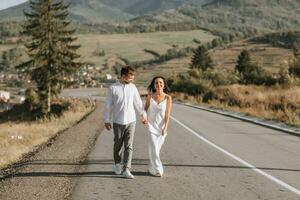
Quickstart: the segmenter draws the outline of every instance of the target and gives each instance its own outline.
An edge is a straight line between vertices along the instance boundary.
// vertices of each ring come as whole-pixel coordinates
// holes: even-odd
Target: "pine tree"
[[[195,50],[195,51],[191,61],[191,68],[194,69],[203,69],[201,70],[205,71],[209,68],[213,68],[213,65],[212,60],[206,48],[202,45]]]
[[[290,64],[289,68],[289,72],[290,74],[295,76],[296,77],[300,78],[300,46],[295,46],[293,50],[293,52],[294,58],[292,63]]]
[[[30,38],[25,45],[27,49],[27,53],[29,56],[30,60],[18,66],[25,69],[25,71],[36,84],[43,111],[50,114],[51,108],[51,98],[60,93],[61,89],[67,82],[68,78],[80,68],[81,63],[74,61],[80,57],[76,52],[80,45],[74,45],[72,44],[77,38],[71,36],[76,31],[69,27],[71,22],[67,19],[68,15],[68,10],[69,5],[65,5],[64,0],[31,0],[29,1],[31,9],[29,12],[24,12],[26,19],[24,26],[24,32]]]
[[[251,61],[249,51],[245,50],[243,50],[238,57],[237,65],[236,65],[235,69],[240,73],[244,73],[251,64]]]

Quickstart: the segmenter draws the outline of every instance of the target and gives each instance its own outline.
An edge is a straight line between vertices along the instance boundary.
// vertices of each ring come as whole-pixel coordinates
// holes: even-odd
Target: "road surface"
[[[148,176],[147,169],[148,160],[146,128],[138,122],[135,137],[132,170],[135,179],[131,180],[114,175],[112,171],[112,154],[113,132],[103,131],[99,137],[94,148],[87,159],[88,166],[86,171],[78,178],[78,182],[72,194],[72,199],[76,200],[125,199],[170,199],[237,200],[300,200],[300,137],[290,135],[285,133],[227,117],[178,104],[174,104],[167,139],[161,150],[161,158],[165,167],[165,175],[161,178]]]

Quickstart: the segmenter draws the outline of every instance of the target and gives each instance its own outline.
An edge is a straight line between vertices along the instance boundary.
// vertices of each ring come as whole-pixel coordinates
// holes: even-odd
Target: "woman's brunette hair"
[[[159,78],[163,80],[164,84],[164,87],[163,92],[167,94],[171,91],[170,90],[167,84],[167,82],[165,78],[161,76],[157,76],[153,78],[149,86],[148,85],[148,90],[150,93],[154,93],[156,92],[155,85],[155,80]]]

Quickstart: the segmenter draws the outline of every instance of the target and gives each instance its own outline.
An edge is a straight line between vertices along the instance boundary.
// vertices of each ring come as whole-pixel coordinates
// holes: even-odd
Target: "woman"
[[[169,121],[172,103],[172,99],[170,95],[168,95],[169,91],[165,78],[161,76],[158,76],[153,78],[150,85],[148,86],[149,94],[146,99],[145,108],[148,118],[148,128],[149,134],[148,132],[149,139],[148,143],[149,149],[149,161],[150,159],[149,168],[149,173],[154,176],[161,177],[163,174],[163,168],[162,163],[160,159],[160,151],[161,147],[164,142],[167,132]]]

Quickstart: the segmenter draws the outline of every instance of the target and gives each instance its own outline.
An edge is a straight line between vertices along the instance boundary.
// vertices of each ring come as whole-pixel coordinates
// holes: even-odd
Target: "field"
[[[289,61],[292,57],[292,51],[288,49],[274,47],[268,44],[260,44],[254,43],[247,41],[236,42],[231,44],[226,48],[217,48],[211,51],[211,55],[214,61],[216,67],[222,67],[234,69],[233,68],[236,64],[238,56],[243,49],[249,50],[252,61],[262,66],[268,70],[272,72],[277,72],[282,67],[286,67],[289,63]]]
[[[192,40],[197,39],[204,43],[212,40],[214,36],[202,30],[196,30],[192,31],[166,32],[145,33],[125,34],[100,35],[94,34],[77,35],[78,39],[76,43],[82,45],[78,52],[82,56],[81,59],[84,62],[90,63],[96,67],[103,68],[105,65],[108,69],[103,71],[103,75],[106,73],[114,73],[112,67],[118,62],[122,63],[122,58],[132,61],[140,61],[154,59],[153,55],[144,51],[144,49],[152,50],[160,54],[164,53],[175,46],[179,48],[189,47],[195,47],[198,45]],[[290,58],[292,54],[291,50],[281,48],[273,47],[267,44],[257,44],[246,41],[240,41],[231,44],[226,47],[222,47],[216,48],[210,51],[212,57],[216,67],[222,67],[233,69],[236,63],[237,57],[242,49],[247,49],[250,51],[252,60],[273,72],[277,72],[281,66],[287,66]],[[162,64],[139,69],[136,78],[136,82],[143,85],[147,84],[152,77],[159,74],[168,77],[174,72],[184,73],[188,70],[190,62],[190,56],[185,58],[175,59]],[[24,49],[23,45],[0,45],[0,53],[6,50],[16,47]],[[96,55],[96,51],[105,51],[105,56]],[[24,54],[21,59],[24,60]]]
[[[267,44],[257,44],[251,43],[247,41],[241,41],[230,44],[228,47],[221,47],[210,50],[210,54],[213,60],[215,68],[221,68],[234,69],[237,61],[238,56],[243,49],[248,49],[250,52],[251,58],[254,63],[257,63],[262,66],[269,71],[275,73],[279,71],[280,67],[288,67],[289,60],[292,56],[292,51],[288,49],[273,47]],[[173,72],[182,73],[186,73],[189,69],[191,61],[191,56],[175,59],[169,61],[165,63],[153,66],[147,68],[139,69],[136,79],[136,84],[145,84],[145,80],[150,81],[153,76],[160,75],[167,77],[171,76]]]
[[[112,73],[111,66],[114,66],[118,62],[122,62],[121,57],[132,61],[140,61],[152,59],[155,57],[151,54],[145,52],[144,49],[152,50],[160,54],[166,53],[167,50],[173,48],[175,45],[177,48],[192,47],[196,47],[197,44],[193,42],[194,38],[204,43],[210,41],[216,37],[207,32],[200,30],[195,30],[193,31],[163,32],[147,33],[121,34],[104,35],[96,34],[75,35],[79,39],[74,43],[82,45],[78,52],[82,56],[80,61],[90,63],[96,67],[103,68],[105,64],[108,68],[104,73]],[[17,45],[8,44],[10,45],[0,45],[0,56],[5,51],[15,48],[22,49],[22,56],[19,61],[26,61],[25,47],[21,44]],[[104,50],[105,56],[96,55],[97,50],[100,51]]]
[[[77,35],[78,38],[77,42],[82,45],[79,51],[79,53],[83,56],[84,60],[92,63],[96,65],[100,65],[111,59],[115,57],[120,57],[125,58],[131,61],[137,61],[148,60],[154,57],[150,54],[145,52],[144,49],[153,50],[161,54],[164,53],[175,45],[180,48],[197,45],[192,41],[195,39],[205,42],[210,41],[216,37],[211,34],[201,30],[195,30],[193,31],[167,32],[144,33],[126,34],[98,35],[93,34]],[[105,51],[106,56],[100,57],[95,55],[97,48]]]

